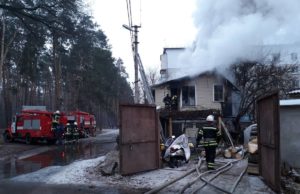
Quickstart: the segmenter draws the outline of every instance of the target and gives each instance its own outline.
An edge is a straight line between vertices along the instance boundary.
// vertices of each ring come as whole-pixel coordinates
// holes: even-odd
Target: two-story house
[[[165,48],[161,57],[161,71],[160,69],[161,77],[160,82],[152,87],[154,93],[155,101],[160,113],[160,117],[168,135],[171,123],[172,123],[172,130],[175,135],[182,133],[187,128],[199,128],[204,121],[207,115],[219,112],[226,118],[231,118],[235,116],[238,110],[239,99],[236,89],[230,81],[216,71],[206,71],[189,75],[183,70],[188,67],[178,66],[177,60],[181,53],[184,52],[184,48]],[[177,100],[176,107],[171,110],[165,107],[164,98],[168,93],[170,97],[177,95]]]

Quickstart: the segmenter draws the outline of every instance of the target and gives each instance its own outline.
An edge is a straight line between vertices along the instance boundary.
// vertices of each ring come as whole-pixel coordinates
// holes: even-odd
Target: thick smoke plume
[[[193,73],[200,73],[204,71],[215,69],[223,69],[227,67],[231,64],[240,60],[259,60],[259,50],[257,46],[287,44],[294,44],[299,43],[300,39],[300,0],[197,0],[197,8],[194,16],[195,20],[195,24],[198,30],[198,34],[195,43],[192,48],[188,49],[180,58],[179,63],[190,68]]]

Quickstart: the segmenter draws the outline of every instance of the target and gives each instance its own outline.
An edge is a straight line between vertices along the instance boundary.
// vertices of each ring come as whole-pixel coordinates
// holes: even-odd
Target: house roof
[[[213,72],[204,72],[196,75],[192,75],[190,76],[185,74],[178,77],[174,77],[166,80],[164,80],[156,84],[152,85],[152,87],[158,87],[163,85],[172,83],[173,82],[177,82],[185,80],[190,80],[196,77],[207,74],[211,74]]]
[[[186,80],[191,80],[197,77],[204,75],[214,75],[218,76],[227,81],[227,83],[231,85],[235,90],[238,90],[234,84],[229,80],[215,70],[211,71],[207,71],[200,73],[192,75],[183,75],[182,77],[171,79],[166,80],[161,82],[157,84],[152,85],[151,87],[153,88],[161,86],[168,84],[179,82]]]
[[[300,94],[300,89],[296,89],[294,90],[293,90],[287,93],[290,94]]]
[[[300,99],[289,99],[287,100],[280,100],[280,106],[300,106]]]
[[[186,48],[182,47],[168,47],[170,48],[166,47],[168,48],[163,48],[163,54],[165,54],[167,50],[183,50]]]

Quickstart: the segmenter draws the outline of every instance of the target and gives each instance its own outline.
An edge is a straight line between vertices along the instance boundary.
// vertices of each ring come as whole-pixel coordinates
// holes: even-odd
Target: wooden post
[[[168,129],[169,137],[173,136],[172,135],[172,118],[170,115],[169,120],[169,124]]]
[[[218,116],[218,126],[217,127],[220,132],[221,130],[221,123],[222,121],[221,116]]]

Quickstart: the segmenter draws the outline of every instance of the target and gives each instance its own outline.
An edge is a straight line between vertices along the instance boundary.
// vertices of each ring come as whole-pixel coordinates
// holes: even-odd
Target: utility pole
[[[134,43],[133,41],[134,47],[134,68],[135,78],[134,83],[135,93],[134,100],[136,104],[139,104],[140,100],[139,101],[140,95],[139,89],[138,82],[139,84],[138,72],[139,68],[138,67],[138,62],[139,64],[138,57],[138,28],[142,27],[140,26],[135,25],[133,26],[132,26],[134,34]]]

